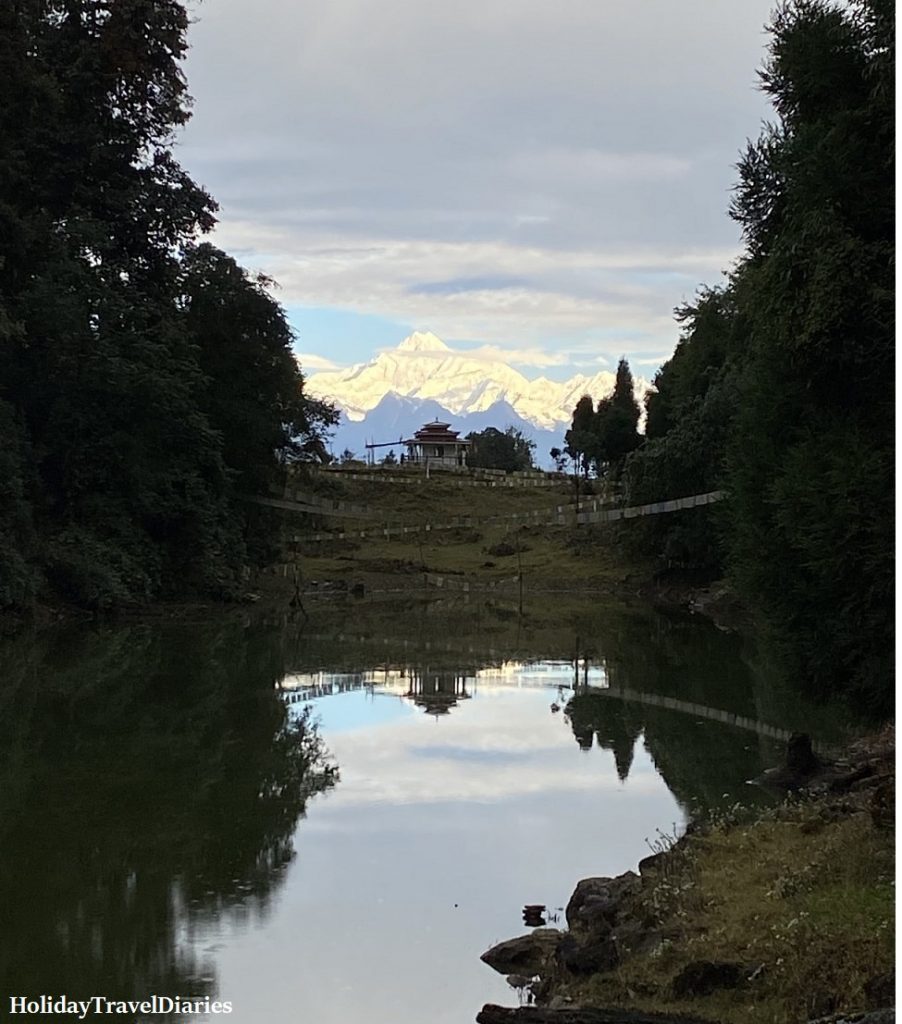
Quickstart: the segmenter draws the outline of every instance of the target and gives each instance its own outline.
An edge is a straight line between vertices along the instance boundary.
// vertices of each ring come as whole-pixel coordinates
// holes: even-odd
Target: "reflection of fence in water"
[[[470,683],[475,695],[480,682],[520,689],[566,689],[587,695],[620,699],[628,702],[663,708],[705,719],[719,722],[778,741],[788,741],[793,731],[722,709],[672,697],[620,687],[596,684],[598,677],[604,675],[604,668],[586,666],[584,662],[548,662],[533,664],[513,663],[453,674],[464,688],[457,696],[470,696],[466,691]],[[375,693],[380,689],[398,697],[421,695],[422,674],[413,669],[373,669],[352,673],[319,673],[305,674],[312,681],[298,686],[281,686],[282,699],[289,705],[309,702],[323,697],[362,690]],[[816,742],[813,749],[827,753],[828,748]]]
[[[387,695],[402,696],[418,692],[426,678],[453,677],[475,693],[480,685],[491,687],[500,686],[515,689],[573,689],[574,664],[561,661],[533,665],[513,662],[491,667],[456,672],[436,670],[422,671],[414,667],[369,669],[346,673],[320,672],[289,676],[280,685],[281,697],[289,704],[303,703],[329,696],[363,690],[375,693],[381,691]],[[604,682],[604,669],[593,668],[591,678],[599,682]],[[583,671],[581,666],[578,672],[581,680]]]
[[[738,715],[732,712],[676,698],[645,692],[637,691],[622,687],[590,687],[581,690],[581,693],[593,696],[617,698],[630,703],[637,703],[664,708],[706,719],[721,722],[774,740],[787,741],[794,731],[765,723],[747,716]],[[828,749],[819,743],[812,743],[813,747],[817,750],[823,751]]]

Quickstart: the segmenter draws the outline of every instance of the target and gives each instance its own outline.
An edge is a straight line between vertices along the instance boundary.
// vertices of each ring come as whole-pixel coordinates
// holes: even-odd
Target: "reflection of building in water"
[[[307,703],[321,698],[359,690],[410,699],[429,713],[437,715],[446,714],[460,701],[471,698],[475,675],[470,672],[405,667],[398,669],[377,669],[353,673],[309,673],[287,677],[282,682],[280,687],[284,700],[290,705]]]
[[[472,676],[454,672],[430,670],[428,668],[422,671],[411,670],[409,677],[409,687],[405,696],[413,700],[416,705],[423,708],[426,712],[437,716],[448,713],[460,700],[468,699],[472,696],[467,689],[467,683],[472,680]]]
[[[479,686],[489,690],[498,687],[524,689],[557,689],[559,696],[574,687],[574,681],[602,686],[607,682],[604,667],[564,661],[549,661],[533,663],[507,661],[480,667],[458,664],[450,668],[419,664],[413,665],[388,665],[351,672],[314,672],[288,674],[278,686],[287,704],[303,704],[329,696],[360,690],[376,695],[389,695],[412,700],[418,706],[435,715],[445,714],[460,701],[475,695]]]

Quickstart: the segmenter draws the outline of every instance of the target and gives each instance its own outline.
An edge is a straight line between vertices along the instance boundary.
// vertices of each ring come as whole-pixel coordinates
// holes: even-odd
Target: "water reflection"
[[[355,608],[352,631],[331,611],[331,634],[313,621],[291,661],[296,670],[283,683],[299,702],[360,687],[374,694],[404,696],[432,715],[445,715],[490,684],[558,689],[559,707],[566,703],[566,716],[579,747],[588,752],[595,745],[612,754],[618,779],[627,781],[640,742],[688,817],[737,801],[750,802],[762,796],[746,782],[780,759],[784,742],[795,729],[812,732],[823,748],[839,742],[845,732],[834,709],[812,706],[762,672],[740,639],[704,622],[620,607],[576,606],[526,610],[523,616],[496,603],[419,606],[416,616],[393,616],[371,622]],[[343,673],[305,673],[303,669],[320,657],[330,636],[340,638]],[[528,661],[529,651],[538,649],[569,656]],[[395,632],[402,617],[408,630],[413,621],[414,632]]]
[[[827,711],[808,708],[768,679],[739,641],[702,624],[634,610],[562,599],[518,610],[497,601],[371,606],[361,603],[312,610],[306,622],[240,622],[69,631],[9,643],[0,650],[0,916],[0,994],[61,993],[139,999],[151,994],[218,995],[236,1003],[235,1023],[304,1018],[323,1024],[467,1021],[502,982],[479,964],[479,952],[520,929],[523,904],[561,907],[577,877],[634,868],[654,830],[749,790],[744,782],[773,760],[780,731],[802,728],[829,743],[843,732]],[[335,782],[309,724],[309,704],[341,769],[342,783],[308,807],[310,794]]]
[[[309,794],[331,782],[318,765],[322,749],[305,716],[290,716],[273,689],[284,672],[273,632],[230,625],[224,628],[158,629],[142,628],[62,634],[39,642],[24,638],[2,651],[3,702],[0,708],[0,914],[5,927],[0,952],[0,991],[4,994],[61,993],[85,999],[96,993],[119,999],[142,999],[150,995],[204,995],[216,990],[215,957],[191,942],[195,931],[211,920],[229,917],[265,919],[293,852],[293,835]]]

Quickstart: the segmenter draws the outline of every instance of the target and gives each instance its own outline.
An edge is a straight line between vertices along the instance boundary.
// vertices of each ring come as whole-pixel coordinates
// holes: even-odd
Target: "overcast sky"
[[[755,80],[764,52],[771,0],[302,0],[207,0],[195,4],[186,74],[196,107],[178,148],[181,162],[222,204],[215,241],[248,267],[276,277],[307,369],[362,361],[417,328],[430,329],[457,347],[494,346],[529,376],[595,372],[625,355],[646,377],[670,354],[678,337],[671,310],[703,283],[714,284],[740,249],[739,232],[726,213],[739,150],[770,112]]]

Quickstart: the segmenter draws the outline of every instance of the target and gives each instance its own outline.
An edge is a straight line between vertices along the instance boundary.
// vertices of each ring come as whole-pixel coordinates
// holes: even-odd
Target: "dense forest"
[[[789,672],[824,693],[842,690],[885,709],[892,701],[894,492],[894,7],[888,0],[859,0],[842,6],[817,0],[791,0],[774,13],[768,55],[759,77],[773,105],[775,118],[741,155],[730,214],[742,227],[746,251],[721,284],[703,289],[676,312],[682,331],[674,355],[662,368],[647,399],[646,439],[630,454],[611,458],[600,468],[620,473],[630,501],[644,502],[721,489],[729,496],[722,505],[624,526],[620,539],[635,551],[656,555],[663,569],[689,570],[714,578],[727,572],[745,603],[756,612]],[[593,423],[591,403],[575,412],[573,434]]]
[[[173,134],[188,120],[190,101],[181,69],[189,17],[178,0],[15,0],[0,7],[0,307],[0,607],[27,607],[48,594],[97,609],[168,596],[236,594],[244,567],[266,557],[271,525],[262,514],[250,524],[246,495],[266,492],[288,461],[315,456],[335,412],[303,395],[303,377],[291,352],[292,333],[265,280],[250,275],[201,236],[215,224],[216,203],[179,165],[172,154]]]

